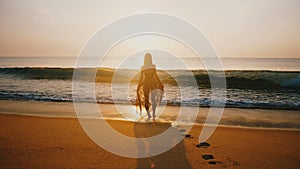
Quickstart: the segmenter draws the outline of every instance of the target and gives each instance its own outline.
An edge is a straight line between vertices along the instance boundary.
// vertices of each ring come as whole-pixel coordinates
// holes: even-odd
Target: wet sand
[[[176,146],[170,150],[162,154],[147,158],[128,158],[115,155],[103,149],[93,142],[86,133],[82,129],[78,119],[74,118],[35,117],[31,116],[10,115],[0,114],[0,160],[1,168],[142,168],[249,168],[299,168],[300,164],[300,146],[298,143],[300,136],[299,131],[260,129],[254,129],[223,127],[218,127],[213,135],[206,141],[211,145],[205,148],[200,148],[196,147],[202,126],[194,126],[189,133],[191,137],[185,138]],[[170,124],[156,122],[146,123],[141,123],[122,121],[115,121],[109,120],[108,123],[122,134],[132,137],[147,137],[156,135],[169,128]],[[30,104],[27,111],[30,111]]]

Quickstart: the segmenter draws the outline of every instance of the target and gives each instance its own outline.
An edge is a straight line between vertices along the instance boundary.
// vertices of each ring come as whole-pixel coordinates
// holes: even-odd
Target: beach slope
[[[298,142],[300,139],[300,135],[299,131],[261,129],[218,127],[216,131],[207,142],[211,145],[205,148],[201,148],[195,147],[198,143],[198,137],[202,127],[195,125],[189,133],[191,137],[183,139],[177,146],[162,154],[147,158],[138,159],[121,157],[110,153],[100,147],[93,142],[82,129],[77,118],[61,118],[28,116],[0,114],[0,160],[1,168],[212,168],[299,168],[300,164],[300,146]],[[162,123],[136,123],[132,122],[111,120],[109,124],[121,133],[133,137],[147,137],[158,134],[170,127],[170,124]],[[134,129],[138,126],[139,132]]]

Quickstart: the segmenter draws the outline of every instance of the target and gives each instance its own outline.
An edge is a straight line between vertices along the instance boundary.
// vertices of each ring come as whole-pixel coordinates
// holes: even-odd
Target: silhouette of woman
[[[142,113],[142,106],[144,106],[147,112],[148,118],[149,119],[151,118],[150,111],[150,106],[152,106],[153,113],[152,116],[154,121],[155,119],[155,114],[157,105],[159,105],[161,101],[163,95],[164,87],[158,76],[156,71],[156,67],[152,62],[152,57],[150,53],[146,53],[145,57],[144,58],[144,64],[141,68],[141,73],[137,89],[137,105],[138,105],[140,109],[140,113]],[[149,97],[151,97],[151,102],[150,104]]]

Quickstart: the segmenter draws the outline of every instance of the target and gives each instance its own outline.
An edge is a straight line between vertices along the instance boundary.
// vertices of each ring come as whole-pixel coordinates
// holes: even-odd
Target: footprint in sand
[[[214,156],[209,154],[206,154],[201,157],[206,160],[210,160],[212,161],[208,161],[208,164],[214,165],[218,164],[222,164],[222,162],[218,161],[214,161],[213,158],[214,160]],[[207,148],[211,145],[209,143],[205,142],[200,142],[200,143],[196,145],[196,147],[201,148]],[[185,134],[185,138],[194,138],[189,134]],[[183,132],[186,130],[181,130],[181,132]]]
[[[198,144],[197,143],[196,147],[200,148],[203,147],[201,148],[206,148],[210,146],[210,144],[206,142],[202,142]]]
[[[212,155],[206,155],[208,154],[202,156],[202,158],[206,160],[210,160],[214,159],[214,156]],[[218,164],[222,164],[222,162],[218,161],[210,161],[207,163],[213,165]]]
[[[211,161],[210,161],[207,163],[213,165],[218,164],[222,164],[222,162],[218,161],[213,161],[214,157],[215,156],[208,154],[206,154],[201,157],[206,160],[213,160]],[[207,148],[211,145],[210,144],[206,142],[202,142],[198,144],[197,143],[196,147],[201,148]]]
[[[185,138],[187,138],[192,139],[193,137],[189,134],[184,134]]]
[[[182,135],[186,138],[191,139],[194,138],[189,134],[185,134],[183,133],[187,130],[183,129],[179,129],[181,130],[177,130],[182,133],[184,134]]]
[[[214,156],[212,155],[203,155],[202,158],[206,160],[214,159]]]

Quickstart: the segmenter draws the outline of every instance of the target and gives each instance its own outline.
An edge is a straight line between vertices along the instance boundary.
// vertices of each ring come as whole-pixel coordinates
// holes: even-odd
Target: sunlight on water
[[[236,71],[226,71],[227,88],[226,99],[226,107],[241,108],[280,109],[286,111],[287,109],[296,110],[300,110],[300,67],[299,59],[237,59],[228,58],[222,60],[226,69],[239,69]],[[43,66],[50,67],[64,67],[55,69],[45,68],[0,68],[0,99],[11,100],[58,102],[73,102],[72,95],[80,95],[82,99],[80,102],[93,102],[93,98],[89,98],[84,84],[95,82],[83,81],[83,87],[76,93],[72,93],[72,77],[73,69],[67,67],[73,67],[74,58],[6,58],[1,57],[0,67],[39,67]],[[159,69],[158,74],[163,81],[165,89],[162,105],[171,105],[171,107],[179,107],[183,102],[186,106],[193,107],[198,104],[202,107],[209,107],[211,102],[211,96],[210,82],[206,71],[197,70],[193,72],[198,83],[198,87],[194,87],[189,85],[191,77],[183,70],[173,70],[172,73],[177,79],[182,80],[182,90],[185,94],[183,98],[180,90],[165,73]],[[123,107],[123,114],[110,114],[108,117],[118,119],[125,119],[133,121],[142,121],[146,122],[146,113],[140,114],[136,109],[135,105],[137,84],[133,82],[130,86],[128,94],[123,92],[129,87],[121,83],[117,84],[117,92],[121,92],[117,98],[112,98],[110,80],[115,70],[106,68],[98,70],[98,75],[96,78],[95,95],[97,103],[120,103]],[[288,120],[294,121],[298,119],[299,115],[295,112],[288,114],[293,116],[285,117],[284,112],[280,114],[276,113],[272,114],[272,110],[264,111],[258,116],[266,119],[272,116],[283,119],[292,118]],[[177,114],[167,113],[163,113],[167,106],[162,106],[157,111],[158,119],[168,122],[174,120]],[[247,126],[248,124],[255,125],[272,125],[273,121],[264,124],[257,121],[242,121],[237,125]],[[281,127],[300,126],[297,122],[291,124],[287,122],[282,123],[274,122],[274,126]],[[231,115],[227,121],[223,121],[222,124],[235,125],[239,115],[237,115],[235,121],[231,121],[233,116]],[[182,58],[191,65],[199,65],[192,59]],[[88,76],[91,69],[82,69],[82,76]],[[202,123],[205,118],[203,114],[199,114],[198,122]],[[126,80],[126,71],[132,70],[121,70],[122,75]],[[254,116],[245,113],[242,115],[250,119]],[[199,91],[199,95],[195,95],[195,91]],[[257,71],[242,71],[246,69]],[[276,70],[274,71],[260,71],[262,70]]]

